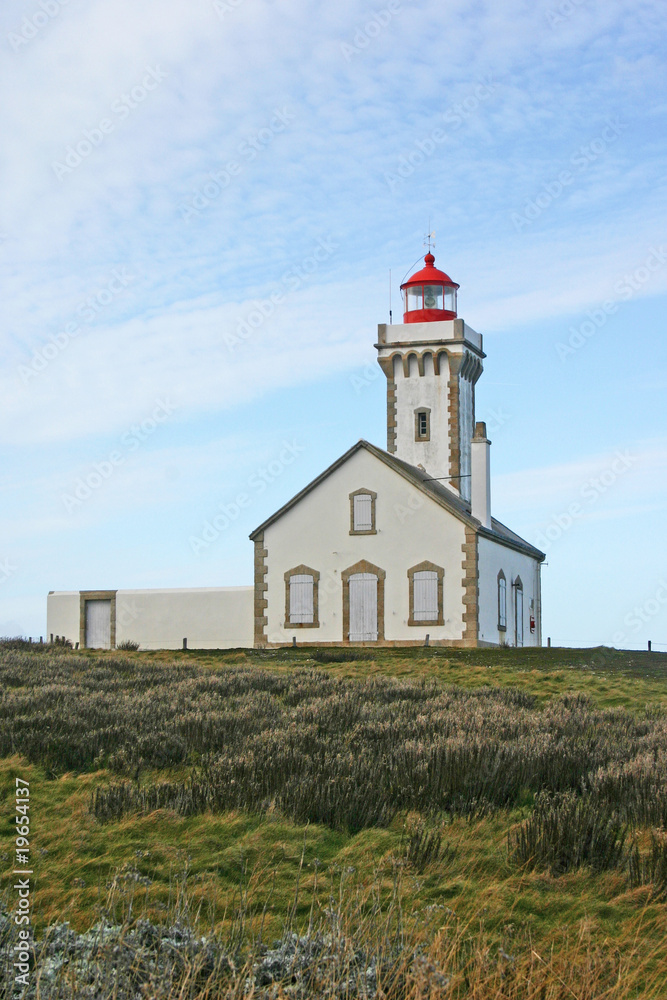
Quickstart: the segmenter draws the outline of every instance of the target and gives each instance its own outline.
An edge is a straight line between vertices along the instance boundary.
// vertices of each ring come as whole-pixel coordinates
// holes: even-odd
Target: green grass
[[[339,677],[362,678],[377,676],[391,676],[403,679],[433,678],[443,683],[475,688],[487,685],[515,687],[535,695],[543,702],[566,691],[588,694],[599,707],[624,707],[636,709],[648,704],[667,704],[667,653],[617,650],[609,647],[582,649],[560,647],[542,648],[521,648],[458,649],[413,647],[359,650],[359,659],[340,663],[317,662],[317,667]],[[142,652],[125,655],[162,662],[196,662],[213,670],[231,664],[252,664],[277,671],[289,671],[294,668],[314,665],[313,649],[298,646],[297,649],[212,651],[204,650]]]
[[[204,898],[215,907],[215,920],[229,915],[240,886],[252,876],[254,883],[254,909],[261,912],[273,882],[271,932],[277,934],[292,899],[303,852],[304,865],[298,912],[306,915],[311,906],[316,858],[321,892],[336,891],[342,875],[353,885],[370,881],[379,873],[386,894],[391,889],[392,859],[404,857],[403,815],[387,829],[369,829],[353,835],[318,825],[296,825],[277,816],[253,816],[237,813],[182,818],[167,810],[99,825],[88,812],[89,793],[95,783],[113,778],[104,772],[47,779],[39,767],[29,766],[16,757],[0,762],[0,791],[6,816],[17,774],[30,781],[36,890],[34,894],[35,924],[40,929],[53,920],[69,919],[81,931],[94,921],[97,909],[115,875],[131,870],[154,881],[147,891],[156,917],[166,907],[174,880],[187,869],[195,899]],[[454,849],[454,857],[428,867],[425,872],[403,871],[407,893],[419,907],[446,903],[462,921],[481,920],[486,930],[500,936],[509,923],[520,937],[528,935],[543,943],[557,928],[585,920],[600,939],[623,941],[627,926],[642,912],[647,930],[665,928],[664,905],[650,903],[648,889],[628,890],[626,880],[616,872],[595,875],[587,869],[556,878],[542,872],[523,873],[508,865],[506,847],[507,825],[522,819],[526,809],[474,822],[458,819],[444,825],[444,842]],[[6,871],[11,845],[7,822],[2,829],[3,867]],[[6,874],[3,880],[6,891],[12,882]]]
[[[405,827],[419,818],[400,812],[386,828],[371,827],[354,834],[320,825],[294,823],[276,813],[207,812],[185,817],[167,809],[99,824],[88,809],[93,788],[117,781],[117,776],[104,769],[60,774],[15,754],[0,761],[0,888],[11,901],[14,776],[31,781],[31,839],[35,871],[34,922],[38,932],[52,921],[67,919],[80,931],[93,923],[111,885],[135,886],[155,920],[168,910],[176,883],[186,870],[192,898],[205,904],[201,914],[217,925],[231,920],[244,892],[249,892],[249,918],[257,930],[265,907],[265,937],[278,934],[294,902],[297,879],[296,921],[307,922],[315,896],[318,909],[334,894],[375,883],[387,900],[400,876],[407,909],[422,912],[433,906],[451,909],[450,919],[479,930],[509,951],[532,949],[545,954],[565,933],[592,950],[596,945],[624,952],[635,946],[654,969],[667,931],[665,905],[652,899],[649,887],[629,888],[625,873],[615,870],[595,874],[587,867],[555,877],[547,871],[521,869],[507,860],[507,831],[531,813],[533,797],[528,793],[520,806],[478,819],[441,815],[428,820],[442,829],[446,858],[419,871],[400,864],[406,853]],[[418,648],[363,651],[363,658],[348,662],[316,663],[317,669],[343,679],[390,676],[406,680],[431,678],[443,685],[511,687],[535,695],[541,707],[567,692],[586,694],[598,708],[622,708],[639,713],[648,705],[667,707],[667,654],[559,649],[438,650]],[[196,665],[204,671],[252,665],[280,673],[315,665],[308,648],[271,651],[210,651],[123,653],[124,660]],[[191,769],[185,766],[142,770],[140,781],[182,780]],[[75,676],[84,677],[90,668],[90,653],[70,654]],[[113,661],[116,653],[95,654],[95,662]],[[151,880],[149,887],[133,881],[132,873]]]

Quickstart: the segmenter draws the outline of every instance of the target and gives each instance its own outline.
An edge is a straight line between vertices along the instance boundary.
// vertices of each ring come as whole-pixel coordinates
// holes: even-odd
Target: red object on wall
[[[530,633],[534,633],[536,629],[536,622],[535,617],[531,615],[530,618]]]
[[[429,251],[424,259],[426,265],[400,286],[404,299],[404,323],[429,322],[454,319],[457,315],[456,292],[460,286],[445,273],[434,266],[435,257]]]

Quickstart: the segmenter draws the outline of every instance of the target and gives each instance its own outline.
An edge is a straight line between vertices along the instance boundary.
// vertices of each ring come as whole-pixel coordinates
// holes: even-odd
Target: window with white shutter
[[[372,503],[370,495],[366,494],[361,494],[354,497],[354,530],[361,531],[366,531],[372,529]]]
[[[415,621],[435,621],[439,618],[438,597],[438,574],[433,571],[422,571],[414,574],[414,610],[413,617]]]
[[[302,564],[291,569],[284,574],[285,586],[285,628],[295,627],[300,628],[319,627],[318,612],[318,587],[320,575],[318,571]]]
[[[524,642],[523,631],[524,631],[523,614],[523,588],[521,578],[517,577],[514,583],[515,593],[515,645],[518,647],[523,646]]]
[[[416,626],[428,623],[439,625],[444,624],[444,569],[428,561],[424,561],[408,570],[409,586],[409,612],[408,625]]]
[[[359,489],[350,495],[351,510],[350,517],[350,534],[376,533],[375,517],[376,493],[365,489]]]
[[[498,626],[499,630],[505,630],[507,626],[507,606],[506,583],[506,579],[503,571],[501,570],[498,575]]]
[[[290,624],[312,624],[314,619],[314,581],[311,575],[299,574],[291,577],[289,585],[290,589],[289,601],[290,605],[290,611],[289,618]]]

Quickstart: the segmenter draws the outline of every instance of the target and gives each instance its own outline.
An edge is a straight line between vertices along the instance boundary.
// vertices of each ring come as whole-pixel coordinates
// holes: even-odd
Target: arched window
[[[507,606],[506,583],[506,578],[502,568],[497,576],[498,596],[498,627],[499,631],[504,631],[507,627]]]
[[[408,570],[409,586],[409,611],[408,626],[422,626],[426,624],[439,625],[444,624],[443,592],[444,588],[444,569],[428,561],[424,561]]]
[[[518,647],[523,645],[524,628],[523,617],[523,586],[520,576],[517,576],[513,584],[515,597],[515,645]]]
[[[288,571],[284,575],[286,590],[285,627],[319,627],[318,612],[318,586],[320,573],[304,565],[300,565]]]
[[[350,494],[350,534],[376,534],[375,514],[377,494],[370,490],[362,488]]]

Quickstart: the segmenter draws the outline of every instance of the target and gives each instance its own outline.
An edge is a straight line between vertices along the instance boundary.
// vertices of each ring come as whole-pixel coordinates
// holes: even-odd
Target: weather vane
[[[423,245],[428,248],[429,252],[435,247],[435,231],[430,231],[430,218],[429,221],[429,231],[426,235],[424,239]]]

